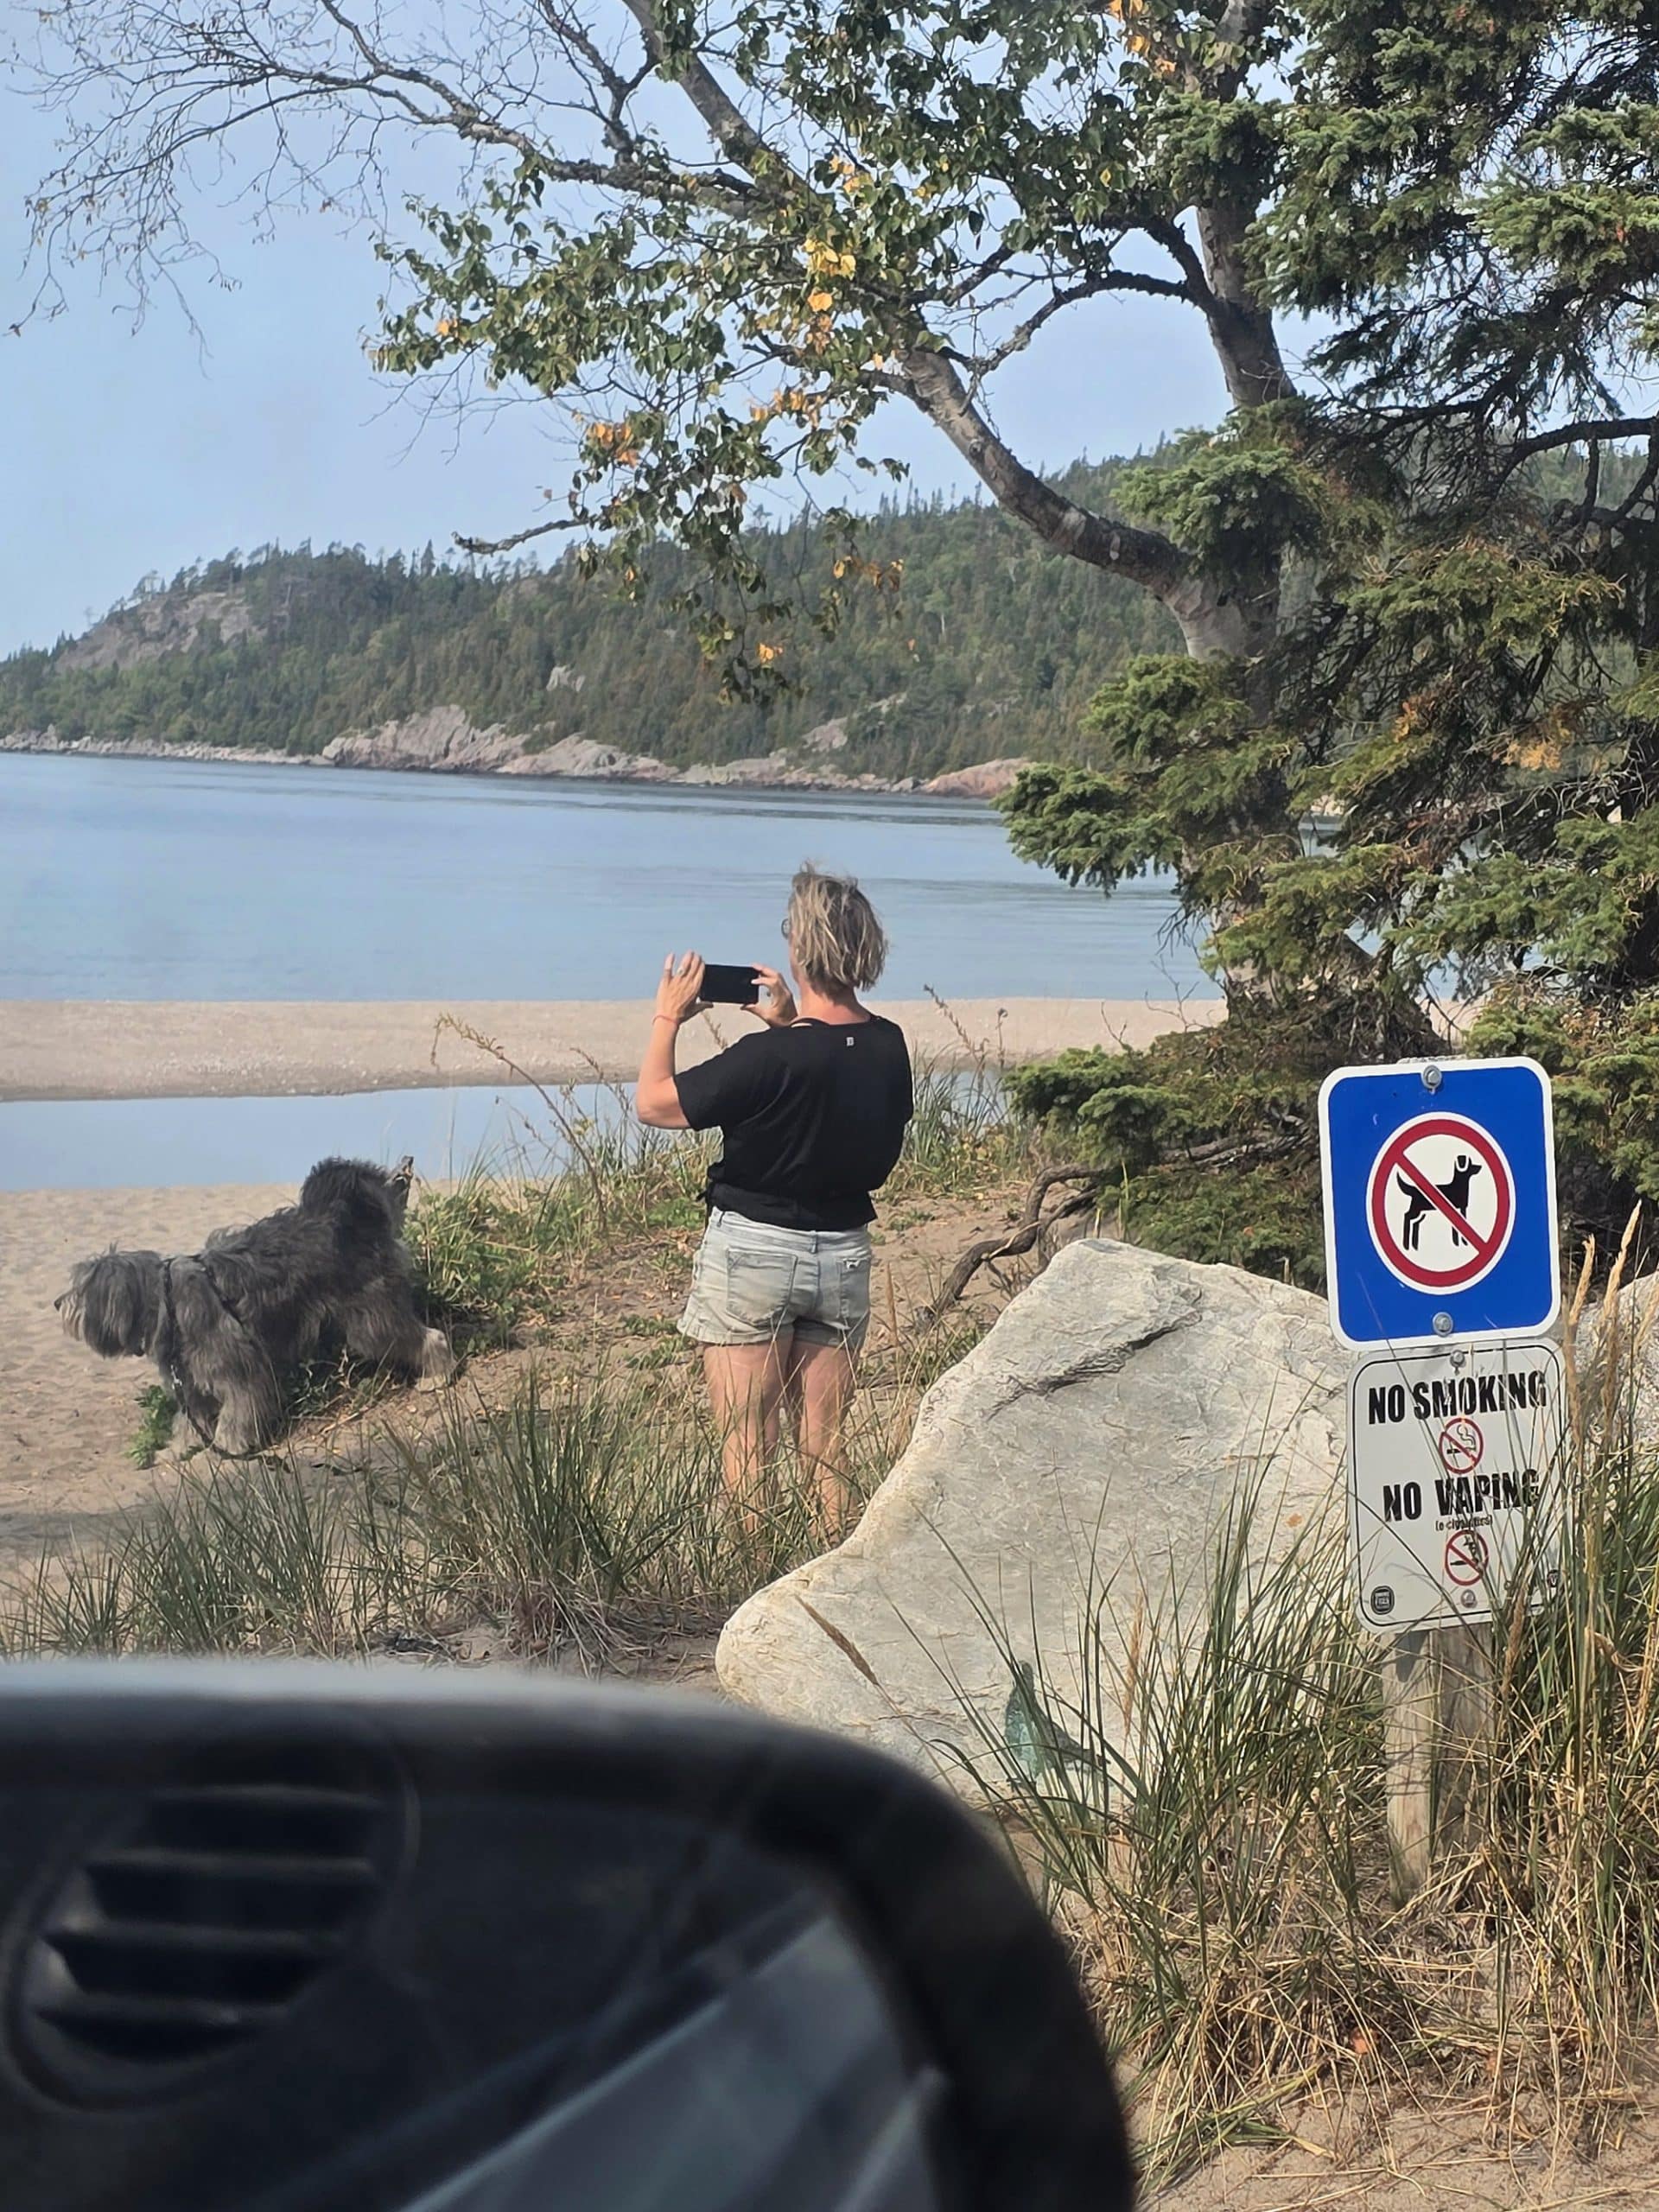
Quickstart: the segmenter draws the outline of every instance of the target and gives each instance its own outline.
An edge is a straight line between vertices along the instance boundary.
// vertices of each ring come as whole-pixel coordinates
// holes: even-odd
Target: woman
[[[694,952],[666,959],[635,1098],[639,1119],[653,1128],[721,1129],[725,1144],[707,1185],[709,1217],[680,1329],[702,1346],[730,1496],[746,1501],[777,1443],[781,1407],[791,1408],[803,1469],[814,1482],[825,1528],[838,1534],[851,1501],[840,1462],[841,1432],[869,1313],[871,1195],[895,1166],[912,1108],[911,1067],[902,1031],[861,1005],[856,994],[879,979],[887,944],[869,902],[852,880],[823,874],[806,866],[794,878],[784,931],[798,1001],[778,971],[753,963],[765,994],[748,1008],[766,1027],[700,1066],[676,1073],[677,1031],[697,1011],[704,962]]]

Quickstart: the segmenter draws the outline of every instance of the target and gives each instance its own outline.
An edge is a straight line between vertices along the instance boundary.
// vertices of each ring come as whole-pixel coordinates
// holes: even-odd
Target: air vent
[[[22,2055],[41,2085],[82,2102],[122,2102],[182,2088],[276,2027],[364,1933],[400,1859],[405,1825],[402,1794],[387,1763],[372,1746],[249,1743],[220,1745],[140,1799],[79,1860],[39,1921],[20,1975],[14,2023]]]

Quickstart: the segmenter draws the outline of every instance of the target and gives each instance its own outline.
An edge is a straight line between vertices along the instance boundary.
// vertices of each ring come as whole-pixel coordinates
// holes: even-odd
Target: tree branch
[[[799,182],[792,168],[750,124],[703,61],[693,53],[676,56],[671,81],[677,83],[722,151],[754,175],[756,161],[774,163]],[[639,26],[651,66],[659,71],[668,58],[653,0],[622,0]]]
[[[987,354],[972,357],[974,388],[1015,354],[1024,350],[1048,321],[1065,308],[1098,296],[1112,293],[1133,293],[1180,301],[1202,308],[1204,305],[1185,282],[1125,270],[1115,270],[1058,289]]]
[[[1104,1180],[1104,1170],[1096,1166],[1063,1166],[1039,1173],[1029,1188],[1020,1219],[1006,1233],[977,1240],[960,1255],[938,1298],[917,1318],[919,1329],[924,1332],[936,1326],[946,1311],[958,1300],[978,1270],[990,1261],[1020,1255],[1032,1249],[1041,1236],[1061,1222],[1087,1211],[1099,1201]],[[1042,1214],[1043,1202],[1052,1189],[1067,1183],[1084,1185],[1046,1217]]]
[[[1579,419],[1515,442],[1505,451],[1501,478],[1507,478],[1522,462],[1537,454],[1579,443],[1621,438],[1651,437],[1659,431],[1659,414],[1643,416],[1615,416]]]
[[[493,556],[510,551],[527,543],[554,533],[579,529],[587,525],[589,518],[577,516],[554,518],[530,526],[500,539],[486,539],[457,535],[453,541],[459,550],[474,556]]]
[[[1172,605],[1189,577],[1191,563],[1184,551],[1159,533],[1103,518],[1063,495],[1020,462],[989,425],[952,365],[938,351],[917,346],[904,356],[902,386],[929,420],[940,429],[997,499],[1057,550],[1140,584]]]

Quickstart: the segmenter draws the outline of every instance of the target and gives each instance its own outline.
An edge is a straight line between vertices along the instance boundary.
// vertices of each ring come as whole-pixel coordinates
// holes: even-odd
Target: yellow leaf
[[[816,314],[823,314],[833,305],[833,295],[819,288],[808,296],[808,305]]]
[[[761,641],[757,647],[757,658],[762,665],[768,665],[780,658],[783,650],[781,646]]]
[[[1563,764],[1562,750],[1559,742],[1546,735],[1535,735],[1529,738],[1516,738],[1507,749],[1508,758],[1512,765],[1526,771],[1537,772],[1559,771]]]

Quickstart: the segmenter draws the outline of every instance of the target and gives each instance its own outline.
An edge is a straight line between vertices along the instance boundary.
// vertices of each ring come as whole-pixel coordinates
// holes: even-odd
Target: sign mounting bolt
[[[1421,1070],[1421,1080],[1425,1089],[1431,1092],[1438,1091],[1443,1082],[1443,1071],[1437,1064],[1428,1064]]]
[[[1435,1333],[1442,1338],[1452,1335],[1455,1325],[1452,1316],[1446,1311],[1440,1311],[1433,1313],[1432,1325]]]

